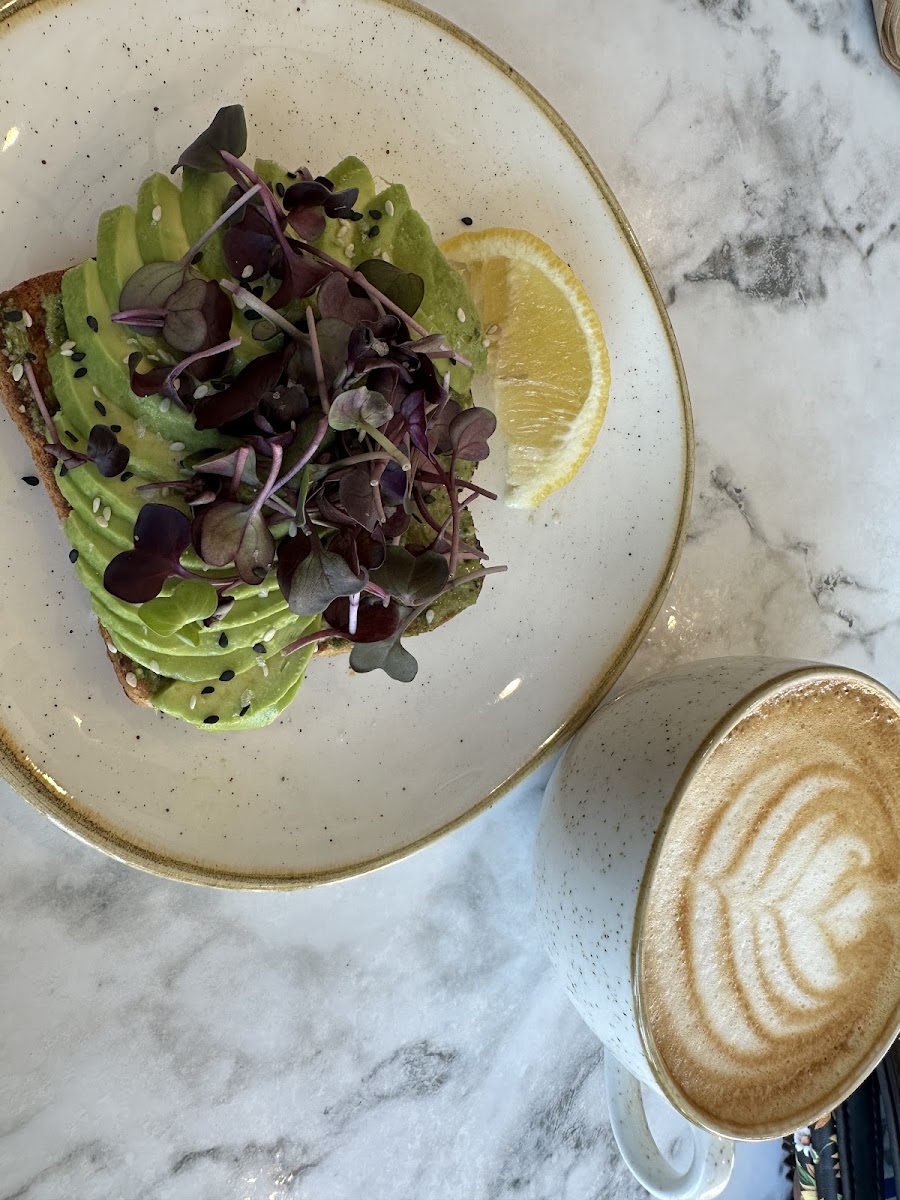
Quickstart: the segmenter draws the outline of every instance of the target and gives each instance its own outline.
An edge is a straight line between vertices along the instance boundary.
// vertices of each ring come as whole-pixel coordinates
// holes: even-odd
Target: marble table
[[[581,1200],[643,1196],[617,1159],[606,1117],[599,1046],[569,1006],[537,943],[530,910],[530,852],[544,774],[461,831],[405,862],[360,880],[298,895],[229,894],[175,885],[133,871],[76,842],[0,787],[0,1200]],[[630,216],[669,304],[692,388],[697,436],[696,492],[689,537],[672,592],[626,677],[637,678],[675,660],[748,651],[828,659],[866,669],[900,689],[900,501],[892,483],[900,443],[895,386],[900,370],[896,317],[900,294],[900,80],[879,59],[868,0],[518,0],[514,6],[475,0],[436,0],[436,7],[496,48],[556,104],[590,148]],[[775,1145],[742,1149],[728,1197],[784,1200]]]

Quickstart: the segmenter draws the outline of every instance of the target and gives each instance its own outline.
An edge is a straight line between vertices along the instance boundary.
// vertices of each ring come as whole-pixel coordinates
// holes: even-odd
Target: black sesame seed
[[[298,173],[293,171],[287,171],[287,177],[293,180],[298,179]]]
[[[79,552],[77,548],[72,548],[69,553],[69,561],[74,564],[78,560]]]
[[[264,285],[257,285],[250,289],[251,293],[258,298],[262,298],[264,291]]]
[[[37,360],[37,355],[33,352],[29,350],[25,354],[25,358],[32,363],[35,363]]]
[[[250,708],[249,704],[243,706],[240,710],[239,715],[240,717],[244,717]]]
[[[111,424],[109,427],[112,433],[117,433],[121,432],[122,427],[118,424]]]
[[[214,693],[215,689],[213,686],[207,686],[202,689],[201,694],[205,695]]]
[[[376,225],[371,226],[368,232],[368,236],[371,238],[377,237],[380,231],[380,227],[376,223]]]
[[[219,679],[222,682],[228,682],[232,680],[235,676],[235,671],[228,669],[220,674]]]
[[[59,477],[62,478],[66,476],[68,472],[68,468],[64,464],[60,466],[59,473]]]
[[[473,223],[473,218],[464,215],[461,219],[461,223],[467,226],[471,226]]]
[[[124,471],[121,477],[122,482],[126,482],[132,478],[133,478],[133,473],[129,471]]]
[[[78,367],[74,373],[74,377],[78,379],[82,378],[87,375],[87,367]]]
[[[375,209],[369,209],[369,215],[373,220],[378,221],[382,218],[382,214],[381,210]]]
[[[85,356],[86,358],[85,352],[77,351],[72,353],[71,358],[72,361],[78,363],[84,360]]]
[[[228,639],[227,635],[223,632],[218,639],[218,643],[221,648],[226,648],[228,645]]]
[[[79,438],[71,431],[67,429],[63,431],[65,435],[73,444],[77,444]]]
[[[107,412],[105,405],[99,400],[95,400],[94,405],[97,410],[101,416],[105,416]]]
[[[32,475],[27,475],[22,477],[23,482],[24,482],[30,486],[39,486],[39,477]]]
[[[247,320],[253,321],[261,319],[261,314],[254,310],[248,308],[244,310],[243,315]]]
[[[20,322],[23,318],[22,310],[14,309],[12,310],[7,310],[3,315],[5,320],[11,322]]]
[[[253,645],[253,651],[257,654],[266,654],[266,647],[261,641]]]
[[[257,579],[262,580],[266,577],[267,572],[264,567],[258,566],[254,566],[252,569],[252,573]]]
[[[283,197],[285,194],[285,189],[284,185],[281,181],[277,181],[275,191],[279,197]]]
[[[220,718],[216,715],[210,715],[204,718],[204,723],[212,725],[218,722]]]
[[[198,264],[202,259],[203,255],[203,251],[199,251],[191,258],[191,264],[194,265]]]
[[[359,221],[363,219],[364,214],[352,210],[349,214],[349,219],[354,222]]]
[[[333,190],[334,186],[333,181],[327,177],[319,176],[315,178],[315,182],[319,183],[325,186],[331,190]]]
[[[86,318],[86,322],[89,328],[95,333],[99,331],[99,324],[97,318],[89,314]]]

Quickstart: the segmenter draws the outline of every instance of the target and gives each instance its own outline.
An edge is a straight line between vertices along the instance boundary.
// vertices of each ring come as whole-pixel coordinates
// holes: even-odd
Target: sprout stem
[[[211,236],[215,233],[239,210],[261,191],[261,184],[256,184],[241,195],[197,240],[182,257],[181,262],[187,266],[191,264],[195,255]]]
[[[230,280],[224,278],[219,281],[222,287],[232,295],[236,300],[250,307],[296,341],[303,342],[303,336],[298,329],[278,312],[248,290]]]

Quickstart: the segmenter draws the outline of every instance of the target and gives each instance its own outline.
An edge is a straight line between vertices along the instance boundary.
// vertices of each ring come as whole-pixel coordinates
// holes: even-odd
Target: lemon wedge
[[[544,242],[524,230],[496,228],[461,234],[443,243],[441,250],[466,281],[478,309],[488,345],[488,370],[499,429],[506,445],[506,502],[513,507],[532,509],[573,478],[594,445],[605,416],[610,386],[609,360],[601,324],[583,287],[567,264]]]

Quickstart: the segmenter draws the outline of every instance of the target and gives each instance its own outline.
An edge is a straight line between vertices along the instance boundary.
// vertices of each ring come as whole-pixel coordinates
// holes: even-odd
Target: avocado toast
[[[241,162],[247,140],[242,109],[226,108],[181,157],[182,187],[158,173],[141,185],[136,208],[118,207],[100,217],[96,259],[22,283],[0,297],[0,347],[9,369],[0,376],[3,402],[27,442],[72,546],[70,561],[90,593],[109,657],[128,697],[210,730],[248,729],[271,723],[297,693],[313,652],[351,648],[351,668],[409,680],[417,668],[400,637],[435,627],[476,600],[486,569],[467,507],[484,491],[470,482],[474,464],[485,456],[494,418],[471,405],[470,376],[484,362],[481,329],[465,285],[437,250],[426,225],[399,184],[380,189],[359,159],[345,159],[326,177],[287,171],[271,161]]]

